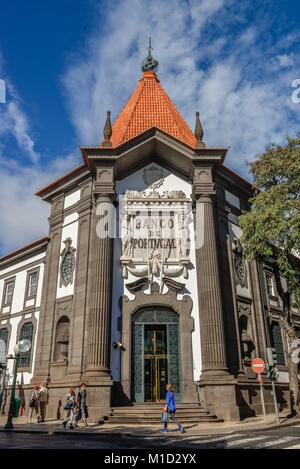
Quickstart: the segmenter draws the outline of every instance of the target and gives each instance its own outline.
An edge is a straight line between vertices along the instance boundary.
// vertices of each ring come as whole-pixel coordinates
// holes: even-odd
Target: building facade
[[[48,416],[55,417],[63,407],[65,395],[71,385],[87,384],[90,417],[97,422],[108,414],[112,406],[165,400],[165,384],[169,382],[174,386],[176,401],[184,403],[198,403],[224,420],[232,420],[262,412],[257,378],[250,368],[253,357],[266,358],[266,347],[275,346],[279,360],[278,398],[281,406],[288,406],[288,375],[286,365],[286,343],[278,324],[282,306],[276,287],[271,259],[265,262],[247,261],[240,243],[241,232],[238,220],[241,210],[248,210],[253,189],[251,184],[224,166],[227,149],[206,148],[198,112],[193,134],[161,86],[155,73],[146,69],[137,87],[112,126],[108,112],[102,142],[93,147],[81,147],[83,164],[35,194],[51,205],[48,236],[0,259],[0,295],[2,299],[0,327],[0,339],[4,340],[10,354],[19,338],[29,338],[33,347],[22,359],[17,379],[27,402],[32,385],[46,382],[50,390]],[[274,410],[270,381],[263,375],[267,412]],[[295,324],[300,327],[300,310],[294,309]],[[12,374],[12,359],[8,364]]]

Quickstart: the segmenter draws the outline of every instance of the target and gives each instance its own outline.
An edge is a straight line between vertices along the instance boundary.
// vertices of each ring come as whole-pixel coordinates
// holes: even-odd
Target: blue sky
[[[100,143],[107,109],[111,109],[113,121],[135,88],[141,75],[140,64],[145,56],[149,33],[152,33],[154,53],[160,64],[158,75],[164,88],[193,130],[195,111],[199,110],[207,146],[231,147],[225,164],[245,177],[249,177],[245,161],[250,161],[272,141],[283,143],[285,134],[295,135],[299,131],[300,105],[292,102],[292,81],[300,78],[299,56],[300,32],[300,3],[290,0],[280,1],[196,0],[187,1],[171,0],[124,0],[114,1],[78,0],[28,1],[0,2],[0,78],[5,80],[7,88],[7,103],[0,105],[0,255],[48,234],[48,205],[33,195],[37,190],[82,163],[78,145],[96,145]]]

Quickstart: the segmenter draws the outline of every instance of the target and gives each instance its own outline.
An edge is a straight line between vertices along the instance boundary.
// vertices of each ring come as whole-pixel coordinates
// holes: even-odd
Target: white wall
[[[23,316],[29,320],[33,315],[36,319],[36,328],[34,331],[33,356],[32,364],[34,365],[35,348],[38,330],[39,310],[22,314],[23,310],[27,274],[27,270],[32,270],[33,268],[30,264],[37,260],[41,260],[41,263],[34,266],[34,268],[40,269],[39,274],[35,309],[40,308],[44,270],[43,260],[45,257],[45,253],[41,253],[41,254],[28,258],[24,261],[16,263],[8,268],[0,270],[0,275],[6,274],[5,278],[0,280],[0,300],[2,300],[3,289],[4,283],[6,278],[10,278],[12,275],[16,277],[10,316],[3,319],[4,314],[0,315],[0,328],[12,326],[11,327],[7,354],[14,354],[14,346],[16,345],[18,337],[17,336],[18,326]],[[17,380],[20,383],[27,384],[30,382],[33,372],[33,366],[31,373],[18,373]],[[14,360],[8,360],[7,362],[9,375],[13,373]],[[22,267],[22,270],[13,275],[13,271]]]

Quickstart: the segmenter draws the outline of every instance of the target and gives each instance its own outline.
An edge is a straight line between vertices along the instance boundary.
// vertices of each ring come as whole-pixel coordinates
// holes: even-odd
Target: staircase
[[[161,413],[163,409],[163,403],[148,403],[134,403],[130,406],[118,407],[113,407],[105,420],[109,423],[116,424],[161,424]],[[191,423],[209,423],[222,422],[222,419],[218,419],[216,415],[212,414],[196,403],[187,404],[181,403],[176,403],[176,418],[179,422],[184,424]]]

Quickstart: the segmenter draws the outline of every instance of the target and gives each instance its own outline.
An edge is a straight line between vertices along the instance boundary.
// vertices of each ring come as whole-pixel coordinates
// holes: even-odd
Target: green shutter
[[[283,346],[281,333],[280,326],[277,324],[273,324],[271,329],[272,333],[272,346],[275,348],[277,357],[277,363],[281,365],[285,365],[285,360]]]

